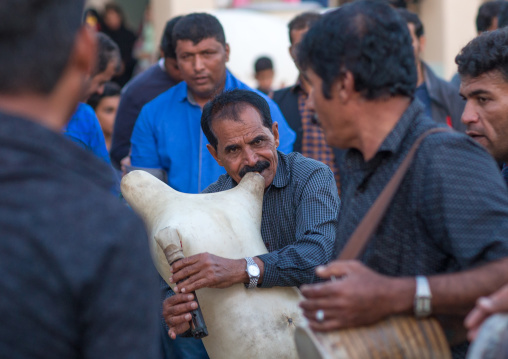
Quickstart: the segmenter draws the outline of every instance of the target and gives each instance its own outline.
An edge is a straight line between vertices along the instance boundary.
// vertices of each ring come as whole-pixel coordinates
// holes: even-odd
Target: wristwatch
[[[248,284],[244,284],[247,289],[252,289],[257,287],[257,285],[260,275],[260,270],[258,266],[252,257],[245,257],[246,263],[246,271],[248,275],[250,280]]]
[[[414,301],[414,312],[415,316],[419,318],[423,318],[428,316],[432,313],[431,306],[431,302],[432,296],[427,278],[424,276],[416,276],[416,291]]]

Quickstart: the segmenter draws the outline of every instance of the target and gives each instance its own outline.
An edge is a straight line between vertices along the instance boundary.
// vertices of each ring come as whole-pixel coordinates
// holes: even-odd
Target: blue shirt
[[[390,276],[402,276],[431,275],[461,271],[508,256],[508,193],[495,161],[480,145],[462,133],[450,132],[432,134],[425,139],[418,150],[406,175],[360,260],[375,271]],[[347,152],[344,167],[342,199],[345,210],[340,212],[337,239],[338,247],[342,248],[397,169],[417,137],[429,129],[440,126],[426,116],[419,101],[413,101],[394,128],[384,140],[374,157],[366,163],[358,150],[351,149]],[[458,357],[468,346],[453,348],[454,357]]]
[[[131,162],[133,166],[152,168],[161,168],[168,172],[168,184],[177,191],[188,193],[199,193],[225,173],[224,167],[219,166],[206,147],[208,142],[201,129],[200,123],[202,111],[198,105],[190,103],[188,97],[188,88],[186,82],[181,82],[156,98],[144,106],[135,125],[131,140],[132,147]],[[289,127],[277,105],[265,95],[249,87],[238,80],[228,70],[224,89],[229,90],[237,88],[255,91],[266,99],[270,107],[273,122],[278,122],[280,141],[279,150],[285,153],[291,152],[296,135]]]
[[[109,154],[107,150],[104,136],[100,124],[92,107],[84,103],[79,103],[78,107],[68,123],[63,130],[64,135],[83,148],[93,153],[107,163],[110,164]]]

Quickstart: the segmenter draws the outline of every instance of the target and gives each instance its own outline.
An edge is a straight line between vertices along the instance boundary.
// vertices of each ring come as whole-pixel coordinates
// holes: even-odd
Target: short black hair
[[[291,33],[294,30],[302,30],[310,27],[319,20],[322,16],[321,14],[314,12],[305,12],[298,15],[291,20],[288,25],[290,43],[292,44],[292,40]]]
[[[414,25],[415,29],[415,34],[417,38],[419,38],[424,35],[424,28],[422,23],[418,15],[403,8],[397,8],[396,10],[399,14],[408,24],[410,23]]]
[[[502,28],[508,26],[508,2],[503,3],[505,4],[501,4],[501,6],[499,10],[498,21],[498,28]]]
[[[115,61],[116,63],[115,73],[118,73],[121,69],[121,56],[119,48],[117,44],[108,36],[101,32],[96,33],[97,43],[97,60],[95,68],[92,77],[103,72],[107,69],[108,65],[111,61]]]
[[[176,59],[175,44],[172,39],[173,31],[176,24],[183,16],[178,16],[171,19],[167,22],[161,39],[160,48],[163,53],[165,58],[169,58]]]
[[[366,0],[361,0],[345,5],[324,15],[307,33],[299,47],[298,54],[298,62],[303,71],[310,68],[323,80],[322,91],[324,96],[329,99],[331,86],[347,72],[351,72],[354,78],[355,90],[361,93],[363,97],[370,100],[383,97],[400,95],[412,97],[416,88],[417,76],[411,37],[407,25],[392,7],[382,1]]]
[[[495,0],[493,1],[485,2],[479,7],[478,12],[476,19],[476,28],[478,33],[483,32],[488,30],[492,24],[493,19],[497,17],[502,7],[507,2],[504,0]]]
[[[24,0],[0,0],[0,93],[19,94],[25,92],[44,94],[50,94],[61,77],[70,57],[75,41],[76,35],[81,25],[82,14],[84,6],[84,0],[48,0],[44,1]]]
[[[259,57],[255,62],[254,67],[255,73],[257,73],[264,70],[273,70],[273,64],[272,60],[269,57],[265,56],[261,56],[263,57]]]
[[[218,141],[212,130],[212,122],[217,119],[239,121],[239,114],[244,110],[246,106],[253,106],[260,114],[263,120],[262,124],[272,132],[272,120],[269,106],[266,100],[261,96],[255,92],[247,90],[234,89],[236,90],[226,91],[218,95],[204,106],[201,121],[201,127],[209,143],[217,150]]]
[[[193,44],[197,44],[203,40],[209,38],[214,38],[224,46],[226,44],[224,31],[222,26],[215,16],[205,13],[192,13],[181,18],[174,27],[172,40],[175,48],[178,40],[189,40],[193,42]]]
[[[508,28],[503,28],[497,30],[483,33],[468,43],[460,52],[456,57],[455,61],[458,66],[458,71],[461,77],[468,77],[475,78],[485,73],[498,70],[503,76],[508,83]]]
[[[121,92],[121,89],[119,85],[114,82],[105,82],[103,91],[101,94],[97,93],[92,94],[88,100],[87,101],[88,104],[95,110],[99,104],[102,99],[106,97],[119,96],[120,96]]]

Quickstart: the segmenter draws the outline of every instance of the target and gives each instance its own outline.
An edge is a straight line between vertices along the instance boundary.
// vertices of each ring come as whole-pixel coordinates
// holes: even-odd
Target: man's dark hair
[[[84,6],[83,0],[37,0],[0,0],[0,93],[14,95],[26,92],[32,92],[42,94],[49,94],[54,88],[68,63],[74,44],[76,35],[81,25],[81,19]]]
[[[498,17],[498,28],[502,28],[508,26],[508,2],[504,2],[504,4],[501,4]]]
[[[197,44],[203,40],[209,38],[214,38],[224,46],[226,45],[224,30],[217,18],[212,15],[205,13],[192,13],[185,16],[177,22],[173,30],[173,36],[172,38],[175,49],[178,40],[189,40],[193,42],[193,44]]]
[[[507,2],[504,0],[493,0],[495,1],[490,1],[483,4],[479,7],[478,13],[476,19],[476,27],[478,33],[486,31],[491,27],[493,19],[497,17],[502,7]]]
[[[497,70],[502,74],[504,79],[508,82],[508,28],[503,28],[493,31],[483,33],[468,43],[460,52],[456,57],[455,61],[458,66],[458,71],[461,77],[465,76],[475,78],[485,73]]]
[[[167,22],[161,39],[160,48],[163,53],[165,58],[169,58],[176,59],[175,44],[172,39],[173,31],[176,24],[183,16],[178,16],[171,19]]]
[[[114,82],[105,82],[103,91],[101,94],[97,93],[92,94],[88,100],[87,101],[88,104],[95,110],[103,98],[116,96],[120,96],[121,92],[121,89],[119,85]]]
[[[321,14],[313,12],[305,12],[298,15],[291,20],[288,25],[290,43],[292,44],[292,40],[291,33],[294,30],[302,30],[310,27],[319,20],[322,16]]]
[[[212,130],[212,122],[215,120],[231,120],[239,122],[239,114],[248,106],[253,106],[260,114],[263,120],[262,124],[272,132],[272,120],[269,106],[266,100],[261,96],[253,91],[236,89],[231,91],[227,91],[220,94],[204,106],[201,121],[201,127],[209,143],[217,150],[218,141]]]
[[[259,73],[260,71],[267,70],[273,70],[273,64],[272,60],[269,57],[263,56],[261,57],[260,57],[256,60],[254,65],[255,73]]]
[[[92,77],[103,72],[107,69],[108,65],[111,61],[115,61],[115,73],[118,73],[121,69],[121,58],[120,51],[118,46],[110,37],[103,33],[99,32],[96,34],[97,40],[97,62]]]
[[[370,100],[383,97],[399,95],[412,97],[416,87],[417,77],[411,37],[407,25],[392,7],[383,2],[370,0],[362,0],[342,6],[338,9],[328,13],[309,30],[299,46],[298,55],[298,62],[303,71],[309,68],[323,80],[322,91],[324,96],[330,100],[331,86],[349,71],[354,77],[355,90],[361,93],[363,97]]]
[[[415,29],[415,34],[417,38],[419,38],[424,35],[424,28],[422,23],[418,16],[418,15],[403,8],[397,8],[396,10],[399,14],[408,24],[410,23],[414,25]]]

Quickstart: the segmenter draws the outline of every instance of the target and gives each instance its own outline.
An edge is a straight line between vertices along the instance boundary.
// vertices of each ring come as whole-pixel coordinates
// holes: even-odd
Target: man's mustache
[[[239,173],[239,175],[242,179],[244,177],[246,173],[253,172],[257,172],[261,173],[265,169],[269,168],[270,164],[268,161],[259,161],[253,166],[246,166],[241,169]]]

